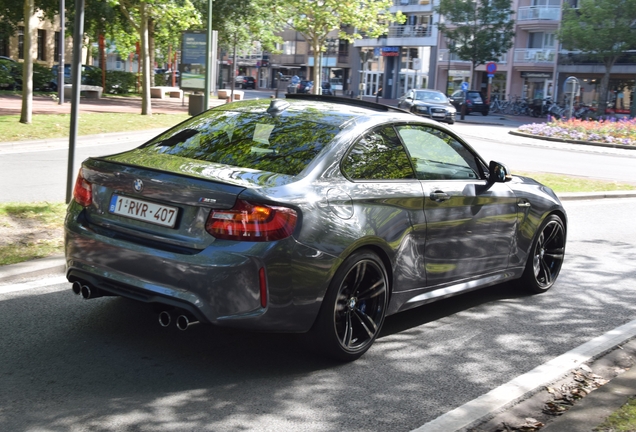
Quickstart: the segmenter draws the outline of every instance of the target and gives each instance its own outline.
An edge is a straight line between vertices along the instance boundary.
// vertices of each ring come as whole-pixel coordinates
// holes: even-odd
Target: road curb
[[[632,145],[613,144],[597,142],[556,138],[530,134],[525,133],[516,131],[509,131],[508,133],[512,135],[529,138],[537,139],[554,142],[563,142],[567,143],[584,145],[601,147],[623,149],[636,150],[636,146]]]
[[[411,432],[463,432],[488,420],[509,408],[535,394],[546,386],[557,381],[582,365],[601,356],[636,336],[636,319],[587,342],[572,350],[555,358],[467,403],[450,411]],[[555,428],[551,430],[561,432],[562,429]],[[582,432],[582,429],[576,429],[577,432]],[[591,428],[597,425],[587,425]]]
[[[21,263],[8,265],[4,266],[0,266],[0,283],[5,283],[14,281],[20,279],[55,273],[64,273],[66,268],[65,260],[62,255],[55,255],[55,256],[27,261]]]

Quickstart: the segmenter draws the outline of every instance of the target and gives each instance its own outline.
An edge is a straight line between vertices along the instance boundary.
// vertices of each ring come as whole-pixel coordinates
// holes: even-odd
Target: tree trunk
[[[611,71],[616,59],[610,59],[605,61],[605,72],[601,80],[599,94],[597,113],[599,115],[605,115],[607,107],[607,96],[609,88],[609,83]]]
[[[154,71],[155,65],[155,54],[154,25],[154,21],[149,17],[148,23],[149,57],[150,61],[151,85],[152,86],[156,85],[155,80],[155,75]],[[163,83],[159,84],[163,86]]]
[[[148,13],[147,8],[148,6],[143,0],[140,5],[140,37],[141,41],[142,73],[142,115],[152,115],[152,112],[150,96],[150,65],[149,48],[148,25]]]
[[[34,53],[33,32],[37,25],[36,22],[37,18],[34,12],[34,0],[24,0],[24,29],[23,56],[24,58],[22,80],[22,105],[20,122],[26,124],[30,124],[32,120],[33,90],[33,63]]]
[[[314,63],[313,80],[314,84],[312,90],[312,94],[319,94],[321,86],[321,79],[320,75],[321,71],[320,46],[317,40],[314,40],[313,45]]]
[[[83,64],[89,65],[93,64],[92,63],[92,59],[91,50],[92,45],[91,45],[89,36],[86,35],[86,33],[85,33],[86,51],[86,56],[85,63]]]

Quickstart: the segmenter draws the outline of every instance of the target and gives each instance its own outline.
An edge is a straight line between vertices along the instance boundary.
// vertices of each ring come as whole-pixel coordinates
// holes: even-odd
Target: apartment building
[[[520,97],[532,100],[550,97],[560,102],[569,95],[570,87],[564,84],[569,77],[575,77],[581,85],[575,96],[581,102],[592,105],[596,104],[599,98],[599,86],[600,80],[605,71],[604,65],[580,53],[566,51],[561,48],[556,36],[561,20],[562,0],[514,0],[512,6],[515,13],[515,34],[513,47],[504,55],[496,61],[497,71],[492,78],[490,93],[506,99]],[[618,112],[628,113],[631,100],[631,92],[636,74],[636,56],[626,53],[612,69],[608,99],[612,108],[616,108]],[[437,81],[434,88],[450,93],[458,89],[462,82],[470,80],[470,63],[459,59],[454,55],[449,55],[448,42],[441,33],[437,42],[440,46],[437,64]],[[489,79],[485,64],[476,68],[476,84],[471,87],[480,89],[486,94]],[[565,0],[576,6],[574,0]]]
[[[407,17],[404,24],[392,23],[386,36],[375,38],[364,37],[354,42],[355,53],[352,57],[352,70],[357,67],[357,73],[351,75],[352,86],[356,92],[365,96],[373,96],[382,87],[382,98],[396,99],[411,88],[432,88],[436,83],[437,62],[438,31],[435,24],[438,20],[432,0],[394,0],[393,6],[389,10],[393,13],[400,11]]]
[[[54,64],[58,63],[60,51],[60,32],[59,19],[56,19],[52,22],[43,18],[41,10],[33,21],[36,27],[33,31],[33,40],[34,40],[36,56],[33,60],[37,63],[50,67]],[[24,26],[18,26],[17,34],[9,38],[0,39],[0,56],[9,57],[17,61],[24,60]],[[66,37],[64,56],[69,59],[72,52],[72,38]]]

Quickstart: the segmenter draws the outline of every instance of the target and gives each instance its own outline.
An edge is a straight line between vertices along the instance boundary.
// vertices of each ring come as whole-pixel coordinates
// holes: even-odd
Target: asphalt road
[[[494,160],[507,164],[513,172],[517,170],[563,174],[630,183],[636,184],[636,149],[620,149],[549,141],[512,135],[508,133],[513,128],[509,126],[496,126],[483,124],[465,123],[457,123],[452,127],[471,144],[487,161]]]
[[[634,318],[636,239],[636,198],[592,201],[570,201],[565,204],[570,218],[566,259],[559,281],[548,293],[531,297],[519,292],[514,284],[500,285],[436,303],[388,318],[381,337],[367,354],[356,363],[343,365],[328,362],[304,349],[298,336],[257,334],[197,325],[186,332],[160,327],[151,308],[118,298],[105,298],[83,301],[71,293],[69,284],[43,277],[36,281],[40,288],[24,285],[0,288],[0,430],[23,431],[43,430],[192,431],[246,430],[251,431],[410,431],[559,355]]]

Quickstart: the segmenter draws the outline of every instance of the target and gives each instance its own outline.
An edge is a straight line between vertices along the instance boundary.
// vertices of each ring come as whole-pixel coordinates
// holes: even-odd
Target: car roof
[[[415,121],[425,120],[403,109],[363,100],[332,96],[297,93],[293,94],[287,94],[285,99],[257,99],[245,100],[219,106],[213,109],[260,114],[268,113],[273,116],[294,117],[300,121],[304,121],[327,124],[343,129],[351,124],[374,123],[378,124],[389,121],[398,120],[410,122]]]

